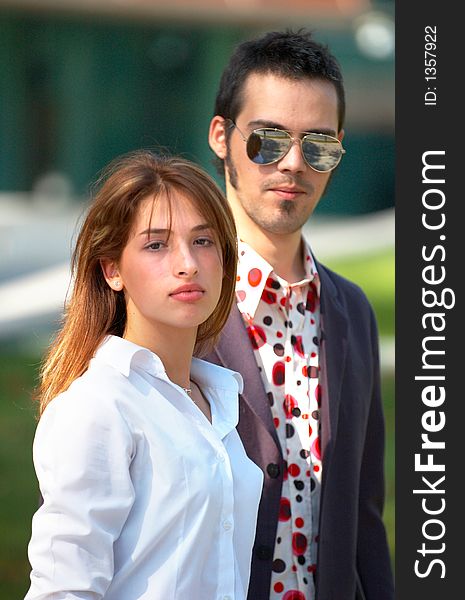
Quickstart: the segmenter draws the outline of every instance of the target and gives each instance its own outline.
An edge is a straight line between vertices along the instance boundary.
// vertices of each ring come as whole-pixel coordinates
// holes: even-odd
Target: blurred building
[[[199,162],[215,176],[206,136],[219,77],[235,44],[264,30],[308,26],[320,41],[327,42],[342,65],[347,87],[346,155],[334,178],[329,193],[318,209],[319,213],[358,214],[390,207],[394,202],[394,63],[393,2],[370,2],[366,0],[9,0],[0,0],[0,191],[33,191],[52,175],[60,176],[68,196],[83,197],[102,166],[117,155],[138,147],[163,147]]]

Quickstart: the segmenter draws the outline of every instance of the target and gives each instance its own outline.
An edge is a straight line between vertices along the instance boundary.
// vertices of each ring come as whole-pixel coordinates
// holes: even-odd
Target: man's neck
[[[303,260],[302,243],[302,235],[300,230],[291,234],[274,234],[260,230],[251,231],[246,229],[239,228],[238,232],[240,238],[250,246],[272,266],[275,273],[284,280],[291,284],[301,280],[305,277],[305,269]]]

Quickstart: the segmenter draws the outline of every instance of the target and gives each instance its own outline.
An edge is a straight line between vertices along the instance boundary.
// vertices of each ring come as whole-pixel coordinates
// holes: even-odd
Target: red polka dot
[[[291,395],[290,394],[286,394],[284,399],[283,406],[286,416],[288,419],[292,418],[293,414],[292,412],[294,408],[298,407],[298,403],[296,399]]]
[[[277,299],[277,297],[275,293],[271,291],[265,289],[262,294],[262,300],[266,303],[271,305],[272,304],[276,303]]]
[[[296,527],[301,528],[304,526],[304,521],[301,517],[295,519],[295,523]]]
[[[290,591],[286,592],[282,598],[282,600],[305,600],[305,595],[301,592],[297,590],[288,590]]]
[[[294,554],[298,555],[302,555],[305,553],[307,546],[307,540],[306,536],[301,533],[297,532],[298,533],[293,533],[292,538],[292,546]]]
[[[318,436],[313,443],[311,449],[312,454],[318,459],[321,459],[320,448],[320,440]]]
[[[280,427],[279,426],[279,422],[280,424],[279,418],[275,417],[273,420],[276,428]]]
[[[307,567],[307,571],[310,572],[315,572],[316,568],[316,565],[312,564]]]
[[[237,275],[236,280],[236,281],[240,281],[241,279],[240,275]]]
[[[312,318],[310,321],[313,326],[315,324],[315,320]]]
[[[255,287],[259,285],[262,278],[262,274],[261,270],[257,268],[254,268],[249,271],[248,275],[248,279],[249,283],[252,287]]]
[[[292,360],[290,356],[286,356],[285,359],[286,362],[291,362],[291,360]]]
[[[273,383],[277,386],[284,385],[285,381],[285,367],[284,362],[279,361],[274,364],[272,371],[272,379]]]
[[[293,463],[294,464],[289,465],[288,470],[289,474],[294,477],[298,476],[300,473],[300,469],[298,465]]]
[[[285,307],[286,305],[287,299],[285,298],[281,298],[280,303],[281,305]]]
[[[307,366],[304,366],[302,369],[302,373],[304,377],[307,377]]]
[[[280,582],[276,582],[274,586],[274,591],[278,593],[282,592],[284,589],[284,585]]]
[[[250,325],[252,326],[247,327],[247,332],[253,348],[256,350],[262,346],[266,343],[266,335],[264,330],[260,326],[254,325]]]
[[[297,568],[294,564],[292,567],[292,571],[295,572],[297,571]]]
[[[310,470],[307,470],[306,472],[306,476],[309,477],[310,477],[311,473],[310,474]]]
[[[314,465],[313,468],[314,472],[318,472],[320,469],[319,465]]]
[[[302,419],[306,419],[305,420],[309,418],[309,415],[306,413],[305,413],[301,415]]]
[[[318,406],[320,406],[321,402],[321,387],[319,383],[315,388],[315,398],[317,402]]]
[[[316,296],[313,290],[309,290],[308,294],[307,295],[306,309],[312,312],[314,312],[316,307]]]
[[[282,338],[283,337],[283,333],[278,331],[276,334],[276,335],[278,338]]]
[[[314,357],[312,358],[316,357],[316,353],[314,352],[312,352],[311,355],[311,357]]]
[[[279,521],[286,521],[290,520],[291,516],[291,508],[289,499],[285,498],[281,498],[280,503],[279,517]]]
[[[296,340],[294,346],[295,350],[300,357],[305,358],[303,344],[302,340],[302,336],[296,336]]]
[[[237,292],[236,290],[236,295],[239,301],[242,302],[245,300],[246,296],[246,292],[242,290],[238,290]]]
[[[313,429],[312,428],[310,424],[309,425],[309,436],[313,435],[312,434]]]

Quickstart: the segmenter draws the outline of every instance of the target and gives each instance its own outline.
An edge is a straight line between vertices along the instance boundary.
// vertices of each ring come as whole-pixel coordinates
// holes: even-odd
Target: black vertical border
[[[465,331],[464,302],[460,291],[465,264],[465,199],[464,124],[465,104],[463,95],[465,30],[454,3],[427,0],[417,3],[397,1],[396,6],[396,566],[396,598],[400,600],[437,600],[464,597],[463,578],[465,567],[463,544],[465,516],[465,443],[463,379],[465,375],[463,335]],[[435,410],[434,421],[439,424],[442,412],[446,424],[439,431],[429,434],[429,439],[445,443],[445,449],[421,449],[425,412]],[[426,44],[431,38],[424,37],[433,30],[427,27],[436,29],[436,80],[425,80],[433,71],[425,72]],[[425,307],[422,300],[423,288],[437,291],[438,297],[446,288],[447,303],[455,296],[454,308]],[[429,385],[443,386],[446,396],[442,405],[428,408],[422,400],[422,390]],[[443,350],[445,354],[432,356],[428,362],[445,368],[425,370],[422,366],[423,340],[432,335],[443,336],[444,340],[428,340],[428,349]],[[426,157],[427,163],[446,166],[444,170],[428,170],[428,179],[445,179],[444,183],[421,182],[424,152],[445,152]],[[434,464],[444,464],[444,471],[422,472],[415,470],[415,456],[420,452],[424,464],[431,453]],[[433,332],[430,318],[423,327],[422,316],[430,312],[440,313],[435,325],[446,324],[443,331]],[[426,274],[437,279],[445,273],[444,282],[432,285],[425,283],[423,268],[434,265]],[[441,201],[441,192],[445,197],[444,207],[434,211],[424,206],[424,195],[427,190],[426,200],[428,204]],[[439,224],[444,214],[444,227],[429,231],[422,223],[423,213],[430,224]],[[444,375],[444,381],[415,380],[418,375]],[[425,105],[425,94],[428,90],[436,93],[435,105]],[[432,486],[444,493],[414,493],[414,490],[429,490]],[[444,510],[436,515],[427,514],[425,510],[440,510],[444,505]],[[415,563],[418,559],[417,569],[424,577],[415,574]],[[429,486],[422,479],[422,475],[430,482]],[[424,543],[427,551],[420,553]],[[433,101],[433,93],[427,99]],[[444,481],[436,483],[444,475]]]

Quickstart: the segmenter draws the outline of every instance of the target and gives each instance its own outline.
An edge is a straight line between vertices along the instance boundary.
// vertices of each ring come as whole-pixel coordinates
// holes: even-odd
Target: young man
[[[224,166],[227,196],[234,213],[239,235],[239,267],[236,286],[237,303],[210,360],[243,373],[245,385],[240,406],[239,432],[249,456],[262,468],[266,478],[260,506],[249,593],[249,600],[356,600],[393,600],[393,584],[382,514],[384,498],[383,454],[384,450],[384,428],[380,391],[377,329],[372,311],[362,291],[316,261],[302,233],[303,224],[310,218],[343,154],[344,90],[339,65],[325,47],[314,41],[309,32],[273,32],[238,46],[222,76],[209,133],[209,144]]]

